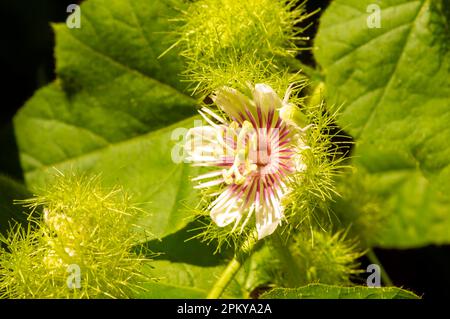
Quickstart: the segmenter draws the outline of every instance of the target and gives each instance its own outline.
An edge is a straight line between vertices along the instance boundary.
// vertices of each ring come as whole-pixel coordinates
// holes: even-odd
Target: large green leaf
[[[171,46],[176,39],[169,32],[176,26],[171,18],[176,17],[185,5],[183,0],[88,0],[81,5],[81,29],[70,29],[64,24],[58,24],[54,25],[56,36],[56,57],[58,76],[64,79],[66,87],[73,89],[94,90],[98,93],[99,86],[104,88],[106,95],[111,95],[113,91],[106,90],[109,84],[116,83],[115,88],[120,89],[118,93],[129,98],[127,105],[131,106],[145,99],[145,91],[141,90],[144,86],[143,80],[147,85],[156,83],[181,90],[184,86],[179,80],[179,76],[182,66],[182,61],[174,49],[159,60],[158,56]]]
[[[28,101],[15,118],[15,130],[26,181],[30,189],[37,190],[45,185],[55,168],[62,171],[68,169],[102,174],[105,185],[121,184],[133,194],[136,201],[143,203],[143,208],[153,214],[141,223],[147,225],[150,233],[158,237],[162,237],[184,227],[192,217],[187,208],[195,204],[196,198],[189,184],[189,176],[196,174],[188,165],[174,163],[171,157],[171,150],[175,143],[170,140],[173,129],[192,126],[193,122],[190,118],[195,112],[195,101],[180,91],[182,87],[177,77],[181,71],[180,59],[173,51],[160,59],[156,59],[169,45],[169,18],[177,14],[177,6],[181,6],[181,1],[164,1],[88,0],[81,7],[81,29],[70,29],[64,24],[55,24],[56,39],[57,81],[39,91]]]
[[[298,288],[276,288],[262,295],[261,298],[266,299],[417,299],[420,298],[411,292],[395,287],[388,287],[372,288],[360,286],[356,287],[342,287],[319,284],[312,284]]]
[[[405,0],[386,0],[375,2],[380,6],[381,28],[369,28],[367,22],[369,7],[374,2],[369,0],[335,0],[323,15],[316,41],[317,48],[315,55],[326,76],[327,98],[329,104],[344,105],[338,121],[356,140],[354,159],[355,163],[380,180],[371,187],[384,197],[385,208],[390,214],[379,244],[385,247],[414,247],[434,243],[450,243],[450,212],[449,199],[445,194],[450,186],[450,90],[448,75],[450,63],[448,25],[443,2],[426,0],[413,1]]]

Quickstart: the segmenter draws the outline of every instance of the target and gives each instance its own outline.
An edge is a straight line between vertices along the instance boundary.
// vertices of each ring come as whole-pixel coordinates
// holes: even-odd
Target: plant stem
[[[252,233],[249,236],[242,246],[239,252],[235,254],[234,258],[230,261],[225,270],[221,275],[212,288],[208,294],[206,299],[218,299],[235,276],[242,265],[245,261],[248,256],[250,256],[257,241]]]
[[[367,257],[368,257],[371,263],[376,264],[380,267],[381,272],[381,276],[382,280],[386,286],[394,286],[394,285],[388,274],[376,255],[373,249],[369,249],[367,253]]]
[[[207,296],[207,299],[218,299],[222,294],[225,289],[234,277],[240,268],[242,264],[238,259],[236,256],[230,261],[225,270],[222,274],[219,279],[214,285]]]

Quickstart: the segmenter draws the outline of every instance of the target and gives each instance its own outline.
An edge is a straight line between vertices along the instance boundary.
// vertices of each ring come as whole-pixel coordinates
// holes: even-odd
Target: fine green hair
[[[306,104],[299,108],[299,114],[310,127],[303,134],[302,139],[308,148],[299,152],[306,169],[291,176],[288,181],[289,192],[283,200],[286,218],[288,220],[287,229],[321,227],[331,224],[335,216],[329,205],[334,202],[335,198],[340,196],[336,183],[340,176],[350,168],[345,155],[348,150],[348,145],[343,145],[335,140],[342,134],[340,129],[335,124],[337,113],[329,113],[322,101],[319,105]]]
[[[350,285],[353,279],[357,279],[357,275],[363,272],[359,267],[360,265],[358,259],[363,256],[364,252],[360,250],[358,242],[353,239],[349,239],[346,232],[342,230],[334,233],[328,230],[315,229],[311,232],[300,232],[291,237],[290,250],[298,266],[302,280],[302,284],[316,283],[329,284]]]
[[[134,222],[145,213],[133,204],[129,195],[120,187],[106,189],[101,185],[100,178],[67,173],[59,175],[41,194],[20,202],[30,210],[29,223],[25,226],[18,224],[14,225],[6,236],[1,236],[0,240],[4,247],[0,252],[0,297],[7,298],[124,298],[131,297],[140,289],[140,283],[149,279],[140,271],[147,261],[143,252],[133,248],[138,241],[138,229]],[[70,274],[67,269],[71,265],[77,265],[80,270],[80,288],[69,288],[67,281]]]
[[[186,67],[183,73],[184,79],[190,83],[194,94],[204,97],[214,90],[224,85],[241,89],[240,84],[249,81],[255,83],[265,83],[277,88],[278,79],[282,77],[286,70],[292,71],[291,66],[300,50],[300,46],[305,38],[301,36],[304,29],[297,27],[300,23],[312,15],[305,13],[304,4],[294,0],[249,0],[245,1],[227,0],[200,0],[192,2],[177,21],[181,24],[173,31],[178,39],[174,45],[178,47],[181,55],[185,61]],[[297,76],[298,81],[300,75],[294,70],[290,76]]]

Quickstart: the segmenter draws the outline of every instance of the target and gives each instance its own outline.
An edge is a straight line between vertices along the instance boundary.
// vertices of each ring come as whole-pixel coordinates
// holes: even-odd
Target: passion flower
[[[290,92],[288,88],[283,101],[271,87],[265,84],[256,84],[251,90],[251,98],[230,87],[223,87],[215,91],[212,97],[220,112],[214,112],[211,108],[203,107],[199,112],[209,125],[192,128],[188,131],[186,148],[188,156],[187,160],[197,166],[206,166],[214,169],[193,179],[199,183],[195,188],[210,189],[209,195],[214,197],[208,208],[212,219],[220,228],[234,223],[233,231],[241,223],[241,230],[254,215],[259,240],[273,233],[284,217],[283,198],[289,192],[288,181],[292,174],[307,169],[301,157],[302,150],[308,148],[299,134],[305,130],[283,116],[288,108],[293,107],[288,103]]]

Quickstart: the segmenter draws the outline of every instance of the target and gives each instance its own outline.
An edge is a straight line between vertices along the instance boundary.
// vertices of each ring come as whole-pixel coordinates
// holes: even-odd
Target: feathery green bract
[[[176,45],[181,48],[181,55],[185,58],[187,66],[184,74],[187,81],[192,83],[193,92],[203,96],[209,94],[212,90],[225,85],[241,89],[246,81],[270,84],[276,91],[285,90],[288,83],[301,79],[301,75],[295,73],[287,74],[288,64],[301,49],[297,46],[302,42],[302,29],[296,26],[311,15],[305,13],[303,3],[299,5],[297,0],[249,0],[245,1],[225,0],[201,0],[193,2],[180,18],[183,25],[175,30],[175,34],[179,39]],[[286,79],[285,83],[280,83],[280,79]]]
[[[332,140],[341,133],[334,123],[336,114],[331,114],[327,112],[323,103],[317,105],[305,105],[301,113],[304,118],[305,122],[311,125],[304,133],[304,140],[309,149],[302,151],[301,155],[302,159],[306,166],[305,170],[296,174],[290,179],[289,184],[290,191],[284,202],[286,215],[290,222],[289,227],[296,228],[305,224],[309,227],[317,223],[319,227],[323,223],[327,224],[331,222],[329,204],[338,193],[336,190],[336,178],[349,167],[345,164],[344,152],[348,150],[344,146]]]
[[[129,196],[119,187],[109,190],[102,188],[99,177],[78,176],[75,174],[60,175],[41,195],[21,202],[31,210],[28,227],[17,225],[10,230],[8,236],[0,239],[6,246],[0,256],[0,297],[13,298],[119,298],[132,297],[142,280],[149,280],[139,271],[146,260],[140,253],[131,251],[137,240],[137,231],[133,222],[144,213],[132,204]],[[68,281],[74,280],[70,265],[80,268],[80,288],[69,288]],[[35,210],[39,207],[43,208],[43,216],[37,216]]]
[[[313,230],[311,233],[307,232],[296,234],[293,239],[293,244],[291,244],[291,251],[298,264],[301,275],[304,281],[303,284],[318,282],[326,284],[345,285],[351,284],[351,278],[363,271],[358,269],[359,265],[357,260],[364,254],[358,250],[357,241],[346,238],[346,232],[340,231],[334,233],[321,230]]]

